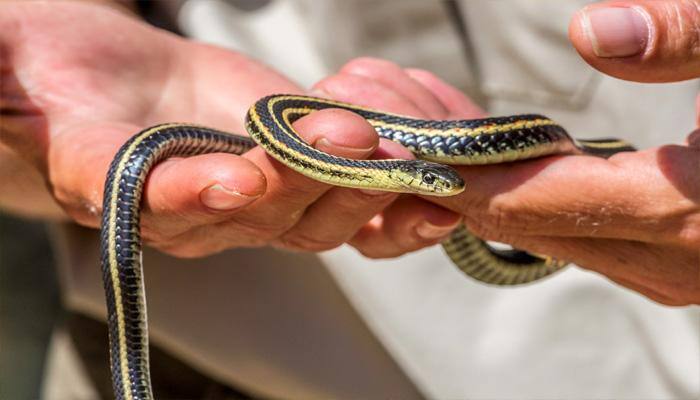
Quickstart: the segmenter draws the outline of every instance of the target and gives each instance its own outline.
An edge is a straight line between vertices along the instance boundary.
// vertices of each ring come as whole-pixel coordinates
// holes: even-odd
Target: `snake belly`
[[[332,185],[442,196],[459,193],[465,187],[456,171],[442,164],[488,164],[527,159],[556,153],[585,153],[606,157],[621,151],[634,150],[627,143],[614,139],[575,141],[558,125],[546,117],[533,114],[472,120],[450,121],[422,120],[374,110],[346,103],[299,95],[273,95],[261,99],[252,106],[246,117],[246,125],[250,138],[190,124],[172,123],[157,125],[139,132],[121,147],[109,169],[105,185],[101,235],[101,260],[108,315],[111,372],[115,398],[119,400],[152,399],[148,354],[148,327],[141,255],[140,208],[145,180],[152,167],[168,157],[183,157],[216,152],[242,154],[256,145],[287,166],[309,177]],[[420,160],[354,160],[337,157],[321,152],[305,143],[291,127],[295,120],[312,112],[327,108],[341,108],[355,113],[366,119],[381,137],[398,142],[416,154]],[[470,234],[462,225],[442,246],[459,269],[477,280],[494,285],[516,285],[540,279],[564,267],[566,263],[544,256],[540,257],[516,250],[499,250]]]

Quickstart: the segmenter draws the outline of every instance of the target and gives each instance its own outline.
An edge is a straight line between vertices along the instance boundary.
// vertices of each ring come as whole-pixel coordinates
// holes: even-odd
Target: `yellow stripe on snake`
[[[443,164],[489,164],[520,160],[560,153],[584,153],[606,157],[617,152],[634,150],[629,144],[615,139],[585,141],[572,139],[563,128],[544,116],[522,115],[471,120],[421,120],[334,101],[297,95],[273,95],[259,100],[248,110],[246,125],[250,138],[190,124],[172,123],[159,125],[143,130],[123,145],[110,166],[105,185],[101,238],[102,264],[108,314],[111,368],[115,397],[120,400],[152,399],[148,354],[148,333],[139,226],[141,198],[146,177],[152,167],[163,159],[216,152],[243,153],[256,145],[263,147],[269,155],[301,174],[332,185],[439,196],[451,196],[463,191],[466,185],[455,170]],[[418,160],[356,160],[337,157],[321,152],[304,142],[293,129],[292,123],[304,115],[327,108],[341,108],[355,113],[366,119],[381,137],[398,142],[416,154]],[[442,246],[458,268],[473,278],[492,285],[517,285],[540,279],[564,267],[566,263],[552,258],[536,256],[516,250],[498,250],[469,233],[464,227],[459,227]]]

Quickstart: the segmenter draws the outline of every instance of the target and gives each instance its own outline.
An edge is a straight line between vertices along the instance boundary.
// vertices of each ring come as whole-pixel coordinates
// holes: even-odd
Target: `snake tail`
[[[148,354],[148,331],[141,255],[140,206],[146,176],[154,165],[166,158],[176,156],[188,156],[216,152],[241,154],[255,145],[249,138],[237,136],[207,128],[177,124],[163,124],[144,130],[133,137],[121,147],[110,167],[105,184],[101,238],[103,280],[107,306],[110,349],[110,360],[114,393],[117,400],[145,400],[153,398],[150,378]]]

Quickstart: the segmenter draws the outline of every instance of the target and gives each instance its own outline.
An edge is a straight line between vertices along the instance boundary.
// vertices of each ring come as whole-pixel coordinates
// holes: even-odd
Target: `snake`
[[[110,165],[105,183],[100,242],[110,348],[110,364],[115,398],[119,400],[153,399],[148,352],[149,347],[140,226],[140,209],[145,182],[150,170],[161,161],[171,157],[184,157],[216,152],[241,154],[259,145],[272,157],[288,167],[310,178],[336,186],[436,196],[453,196],[465,190],[466,184],[455,169],[446,164],[472,165],[502,163],[557,154],[586,154],[607,157],[619,152],[635,150],[630,144],[618,139],[577,140],[572,138],[564,128],[543,115],[529,114],[466,120],[424,120],[376,110],[352,104],[309,96],[280,94],[264,97],[253,104],[246,114],[245,123],[248,137],[188,123],[164,123],[142,130],[121,146]],[[473,235],[462,224],[443,244],[444,251],[458,268],[476,280],[493,285],[517,285],[536,281],[562,269],[568,263],[554,258],[496,246]],[[363,160],[342,158],[322,152],[305,142],[292,126],[296,120],[313,112],[329,108],[344,109],[363,117],[376,131],[379,136],[399,143],[414,153],[416,160],[395,159]]]

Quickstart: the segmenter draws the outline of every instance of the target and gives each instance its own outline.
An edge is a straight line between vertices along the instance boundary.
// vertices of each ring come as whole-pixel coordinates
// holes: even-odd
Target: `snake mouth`
[[[466,187],[463,181],[460,185],[442,189],[435,190],[425,194],[436,197],[448,197],[457,195],[463,192]]]

